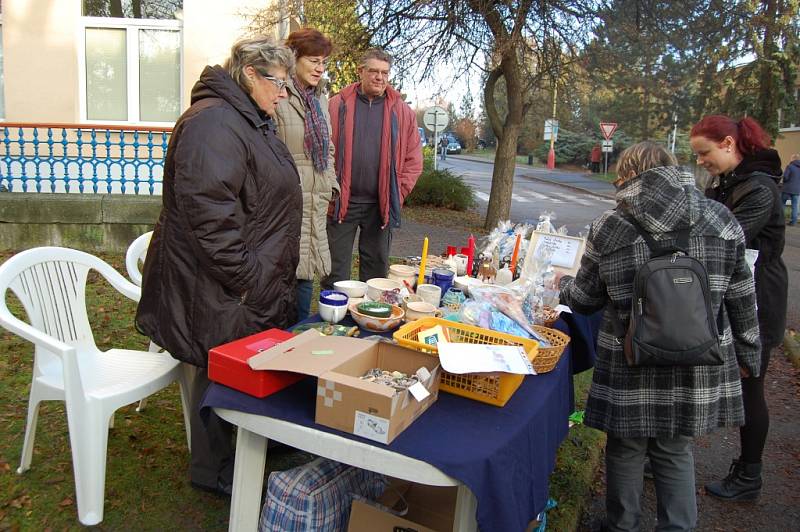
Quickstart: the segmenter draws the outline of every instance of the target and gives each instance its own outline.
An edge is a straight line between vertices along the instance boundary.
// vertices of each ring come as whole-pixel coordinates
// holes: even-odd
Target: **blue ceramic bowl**
[[[334,306],[346,306],[348,302],[348,295],[343,292],[338,291],[334,290],[324,290],[320,292],[319,301],[327,305]]]

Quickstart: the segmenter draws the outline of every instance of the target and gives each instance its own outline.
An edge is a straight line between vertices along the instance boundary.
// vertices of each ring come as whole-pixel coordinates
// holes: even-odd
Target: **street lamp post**
[[[555,131],[552,131],[550,138],[550,148],[548,153],[547,166],[548,169],[554,169],[555,165],[555,153],[554,149],[555,137]],[[557,93],[557,83],[558,82],[554,83],[553,104],[553,122],[555,125],[556,115]]]

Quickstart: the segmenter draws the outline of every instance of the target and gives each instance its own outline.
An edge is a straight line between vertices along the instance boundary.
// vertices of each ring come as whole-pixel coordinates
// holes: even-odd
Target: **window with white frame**
[[[83,69],[84,116],[88,121],[174,122],[180,114],[181,74],[181,19],[182,0],[83,0],[83,12],[84,46],[82,55]]]
[[[795,88],[794,95],[794,100],[795,104],[793,110],[780,109],[779,117],[779,128],[782,130],[800,130],[800,88]]]

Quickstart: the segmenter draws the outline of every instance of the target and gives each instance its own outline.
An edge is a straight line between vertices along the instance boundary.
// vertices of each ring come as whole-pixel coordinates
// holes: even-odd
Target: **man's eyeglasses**
[[[304,56],[305,59],[311,64],[314,69],[317,69],[321,67],[324,69],[327,69],[329,62],[327,59],[322,60],[314,58],[314,59]]]
[[[366,69],[367,74],[371,77],[379,76],[384,79],[388,79],[389,77],[390,72],[387,70],[382,70],[370,68],[371,69]]]
[[[285,89],[287,85],[287,81],[279,79],[275,77],[270,75],[266,75],[260,72],[256,71],[261,77],[272,82],[276,86],[279,91],[281,91]]]

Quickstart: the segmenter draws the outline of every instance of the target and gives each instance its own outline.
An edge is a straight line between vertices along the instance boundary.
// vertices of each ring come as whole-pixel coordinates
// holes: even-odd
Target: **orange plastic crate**
[[[432,354],[439,354],[436,347],[418,341],[417,336],[419,332],[438,325],[447,330],[451,342],[496,345],[519,345],[524,348],[531,362],[535,361],[539,349],[537,341],[438,318],[424,318],[405,324],[393,334],[394,339],[401,345]],[[504,406],[523,381],[524,375],[503,373],[451,374],[443,371],[440,383],[440,390],[497,406]]]

